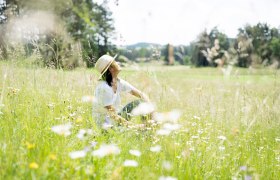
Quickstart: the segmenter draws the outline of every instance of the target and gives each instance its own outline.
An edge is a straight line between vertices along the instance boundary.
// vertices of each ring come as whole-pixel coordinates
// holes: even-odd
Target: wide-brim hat
[[[110,66],[114,61],[117,56],[116,54],[114,57],[113,57],[109,55],[104,55],[100,57],[95,64],[95,67],[100,74],[99,80],[101,78],[103,74],[107,71]]]

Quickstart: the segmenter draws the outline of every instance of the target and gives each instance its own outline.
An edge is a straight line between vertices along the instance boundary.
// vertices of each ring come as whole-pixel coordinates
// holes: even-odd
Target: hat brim
[[[117,53],[113,58],[111,62],[107,65],[101,73],[101,74],[98,79],[101,79],[104,74],[109,68],[111,64],[115,61],[115,59],[118,55]]]

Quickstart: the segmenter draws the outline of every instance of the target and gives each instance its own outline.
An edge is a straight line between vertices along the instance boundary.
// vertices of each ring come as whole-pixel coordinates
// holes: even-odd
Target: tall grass
[[[177,109],[182,113],[179,122],[180,128],[165,136],[157,134],[161,126],[154,128],[143,130],[120,128],[114,130],[102,131],[96,127],[91,115],[91,104],[80,101],[84,95],[92,95],[97,81],[97,76],[92,70],[80,69],[73,71],[68,71],[20,67],[6,64],[0,64],[0,89],[2,100],[0,107],[0,175],[1,179],[157,179],[161,178],[198,179],[280,179],[280,173],[280,76],[279,71],[263,70],[234,69],[231,76],[223,76],[218,69],[195,69],[184,67],[142,67],[137,70],[130,68],[124,69],[120,76],[146,93],[156,105],[159,112],[167,112]],[[120,149],[120,153],[100,158],[93,156],[91,152],[98,149],[102,144],[114,144]],[[54,125],[72,123],[71,136],[61,136],[50,130]],[[69,156],[70,152],[81,150],[88,149],[86,157],[73,159]],[[76,137],[80,129],[92,129],[93,133],[82,140]],[[138,163],[138,167],[128,167],[123,165],[126,160],[134,160]],[[130,149],[141,151],[141,156],[137,157],[129,153]],[[123,98],[123,103],[128,102],[134,98],[128,95]],[[151,147],[162,147],[158,152],[151,151]]]

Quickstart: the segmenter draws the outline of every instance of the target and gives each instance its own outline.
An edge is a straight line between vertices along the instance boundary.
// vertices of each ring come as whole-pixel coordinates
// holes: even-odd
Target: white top
[[[108,118],[107,110],[103,107],[107,106],[112,105],[118,113],[122,108],[121,103],[121,93],[123,92],[128,93],[135,89],[135,87],[134,87],[126,81],[122,79],[118,79],[117,82],[117,89],[115,94],[112,87],[108,85],[106,81],[99,81],[96,87],[94,96],[93,111],[93,117],[100,126],[103,121],[104,123],[104,119]]]

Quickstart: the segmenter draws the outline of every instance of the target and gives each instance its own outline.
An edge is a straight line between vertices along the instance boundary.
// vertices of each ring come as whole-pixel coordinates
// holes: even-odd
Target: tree
[[[83,59],[85,59],[88,67],[90,67],[94,65],[95,60],[97,60],[97,57],[101,56],[102,54],[111,53],[115,51],[115,47],[110,43],[110,37],[113,36],[114,30],[112,14],[107,7],[106,3],[99,5],[90,0],[73,0],[73,6],[69,9],[63,13],[63,18],[66,23],[68,31],[73,36],[75,40],[81,42],[83,49]]]
[[[191,46],[193,46],[193,51],[191,59],[192,64],[193,64],[198,67],[205,66],[209,66],[210,62],[207,59],[203,54],[202,52],[203,50],[207,50],[211,45],[211,41],[208,35],[206,30],[199,34],[199,35],[196,42],[192,43]]]
[[[63,1],[57,0],[51,0],[47,1],[43,0],[26,0],[28,1],[11,0],[7,6],[11,7],[15,7],[18,16],[32,12],[36,13],[41,11],[50,13],[58,19],[58,25],[66,28],[68,33],[63,33],[70,35],[75,42],[74,42],[68,38],[64,39],[67,36],[62,36],[53,31],[44,35],[45,39],[40,39],[36,42],[40,44],[49,43],[47,45],[50,49],[40,48],[40,52],[51,57],[43,58],[48,59],[52,62],[58,62],[58,60],[65,61],[61,55],[64,53],[69,54],[67,51],[73,51],[73,47],[77,44],[81,44],[82,56],[86,62],[88,67],[93,66],[96,59],[103,54],[115,51],[115,46],[111,45],[110,39],[114,34],[113,20],[111,16],[112,14],[107,7],[106,2],[100,5],[90,0],[67,0]],[[1,36],[0,43],[6,41],[1,39],[5,36]],[[28,47],[32,49],[35,47],[29,44]],[[62,54],[60,55],[53,56],[54,54]],[[1,50],[3,45],[0,44]],[[64,64],[62,63],[54,63],[57,64]],[[57,53],[51,53],[51,51],[55,52]],[[69,59],[70,56],[66,55]]]
[[[275,28],[270,28],[268,24],[266,23],[259,23],[256,25],[252,26],[248,24],[243,27],[243,28],[239,29],[239,37],[243,35],[243,39],[239,38],[237,43],[240,44],[246,45],[246,40],[247,42],[247,46],[249,49],[247,47],[248,52],[248,58],[251,58],[249,64],[247,64],[247,66],[251,64],[251,63],[268,65],[272,63],[272,56],[275,56],[275,47],[277,50],[277,40],[279,37],[279,31]],[[241,59],[239,57],[239,62],[242,62],[242,56]],[[239,65],[243,66],[244,64],[243,63],[239,63]],[[252,58],[253,56],[258,57],[260,58]]]

